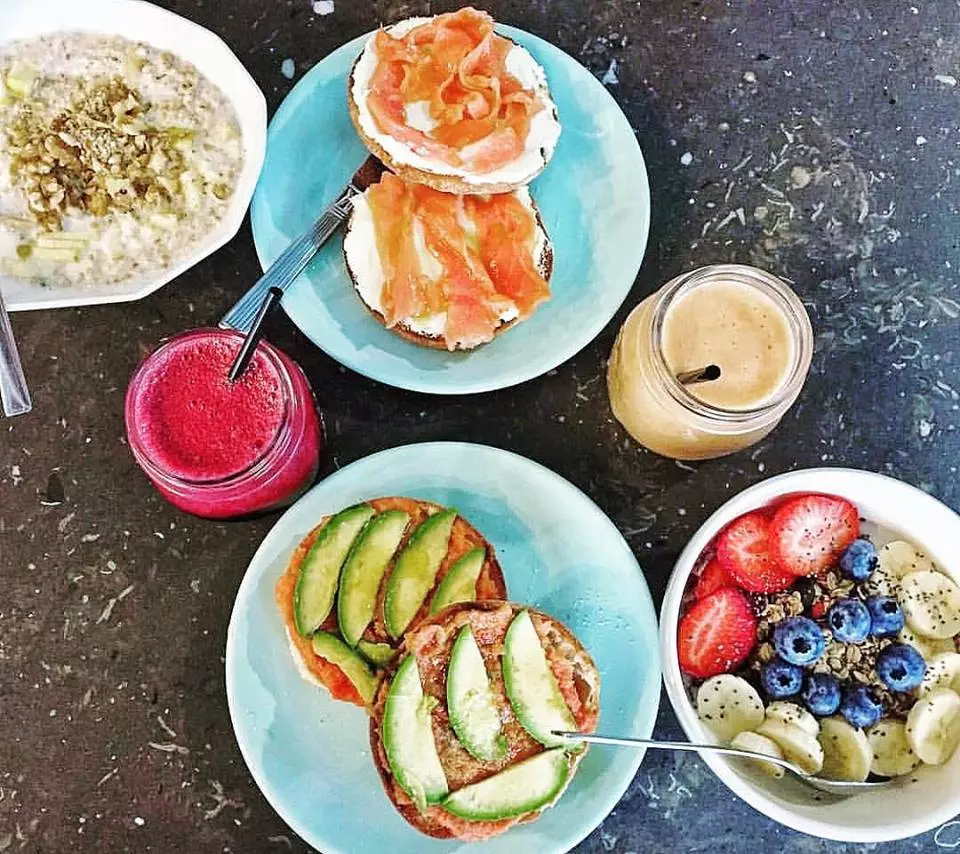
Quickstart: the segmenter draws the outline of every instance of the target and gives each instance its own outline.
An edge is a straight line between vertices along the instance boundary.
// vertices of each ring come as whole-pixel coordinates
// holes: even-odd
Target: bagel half
[[[390,328],[383,313],[380,296],[384,282],[384,276],[377,249],[376,235],[371,206],[365,201],[369,190],[354,198],[352,212],[348,222],[343,245],[345,266],[358,297],[371,315],[382,325],[406,340],[423,347],[445,350],[475,348],[458,345],[450,346],[443,333],[443,317],[439,315],[428,319],[401,319]],[[535,268],[548,283],[553,275],[554,251],[540,212],[532,196],[525,187],[513,193],[523,206],[532,212],[536,220],[535,240],[533,246],[521,251],[530,251]],[[493,332],[495,338],[521,321],[517,314],[502,316],[500,324]]]
[[[455,816],[437,804],[420,811],[392,773],[383,738],[383,721],[390,684],[402,659],[415,654],[424,694],[437,701],[431,714],[434,742],[451,792],[486,779],[546,749],[521,726],[506,696],[501,666],[504,639],[512,619],[525,610],[529,612],[547,657],[564,697],[581,732],[594,732],[599,712],[600,676],[592,659],[572,633],[557,620],[535,609],[502,600],[455,604],[420,623],[406,635],[398,655],[381,680],[371,709],[370,738],[373,758],[388,798],[408,823],[423,833],[438,838],[456,838],[463,841],[480,841],[499,835],[518,823],[536,820],[546,807],[508,819],[492,821],[472,821]],[[475,758],[461,745],[449,722],[445,684],[453,644],[461,627],[469,624],[480,647],[492,689],[497,700],[507,751],[501,760],[486,761]],[[563,794],[586,751],[566,753],[570,770]]]
[[[275,598],[286,629],[292,655],[300,673],[306,680],[324,687],[337,699],[345,700],[361,706],[367,706],[343,669],[315,653],[310,636],[304,636],[298,630],[294,612],[296,590],[303,562],[318,537],[333,517],[328,515],[303,540],[294,551],[283,574],[275,586]],[[457,514],[452,528],[446,554],[440,565],[434,585],[410,625],[414,626],[429,612],[436,589],[457,560],[473,549],[484,548],[486,553],[476,584],[476,597],[482,600],[503,599],[506,595],[506,584],[492,545],[468,522]],[[384,598],[386,587],[396,559],[421,523],[444,508],[432,502],[406,497],[384,497],[365,501],[378,514],[393,510],[402,510],[409,514],[410,522],[379,586],[374,617],[363,635],[363,641],[397,648],[400,642],[391,638],[386,628],[384,617]],[[324,632],[339,634],[337,606],[333,608],[321,627]],[[369,661],[370,668],[376,670],[374,663]]]
[[[561,130],[556,108],[551,98],[544,70],[526,49],[503,36],[496,35],[514,45],[507,60],[510,72],[543,101],[544,108],[533,117],[523,153],[518,158],[488,173],[476,172],[418,152],[412,145],[381,130],[366,103],[370,88],[370,81],[378,62],[373,36],[369,40],[351,70],[348,86],[349,113],[359,136],[369,150],[394,172],[409,181],[426,184],[440,191],[459,194],[488,194],[509,192],[528,184],[543,170],[553,155]],[[409,18],[386,28],[387,33],[400,37],[416,27],[431,22],[431,18]]]

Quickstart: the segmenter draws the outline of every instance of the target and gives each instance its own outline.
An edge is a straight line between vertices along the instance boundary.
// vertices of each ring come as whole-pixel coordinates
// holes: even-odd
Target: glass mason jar
[[[798,297],[782,280],[762,270],[742,265],[718,265],[701,268],[675,278],[638,305],[627,318],[615,342],[608,367],[608,390],[614,415],[637,441],[658,454],[680,460],[708,459],[736,452],[763,439],[777,424],[798,397],[807,376],[813,350],[813,333],[808,315]],[[667,331],[673,340],[698,335],[697,352],[711,352],[711,337],[728,364],[720,365],[726,384],[721,402],[705,385],[680,383],[678,373],[705,365],[671,365],[664,342]],[[768,387],[747,385],[757,380],[751,365],[738,364],[739,351],[777,379]],[[774,327],[780,339],[768,338]],[[681,302],[695,295],[680,312]],[[732,315],[734,324],[724,324]]]
[[[238,333],[219,329],[198,329],[170,338],[142,362],[131,379],[125,399],[125,418],[128,443],[138,464],[161,494],[180,509],[203,517],[220,519],[245,516],[285,507],[306,490],[317,475],[323,428],[309,383],[296,362],[263,340],[240,383],[255,370],[265,391],[261,399],[248,397],[240,407],[231,408],[226,373],[244,337]],[[176,451],[177,438],[189,444],[189,453]]]

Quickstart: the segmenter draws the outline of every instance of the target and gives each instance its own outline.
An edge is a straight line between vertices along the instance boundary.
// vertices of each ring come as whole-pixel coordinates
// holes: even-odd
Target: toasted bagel
[[[452,166],[442,160],[427,158],[409,144],[382,131],[365,105],[369,79],[378,61],[372,36],[352,67],[348,83],[348,106],[350,115],[359,136],[369,150],[394,172],[408,181],[426,184],[440,191],[457,194],[490,194],[510,192],[528,184],[543,170],[553,155],[560,132],[560,126],[556,108],[550,96],[545,74],[542,68],[525,48],[498,33],[497,37],[513,43],[517,66],[528,80],[532,90],[544,102],[543,117],[537,124],[539,140],[531,140],[519,158],[486,174]],[[430,18],[411,18],[386,27],[389,34],[400,35],[419,25],[429,23]]]
[[[494,600],[453,605],[420,623],[405,636],[398,656],[384,674],[371,707],[370,728],[371,751],[386,794],[400,814],[414,827],[428,836],[475,841],[492,838],[518,823],[536,820],[543,809],[500,821],[471,821],[454,816],[439,806],[429,806],[421,813],[392,774],[383,739],[383,719],[390,685],[398,666],[407,655],[416,655],[424,693],[438,702],[431,716],[435,743],[451,792],[485,779],[518,762],[541,753],[545,748],[523,729],[506,698],[500,664],[504,637],[512,619],[522,611],[529,611],[555,674],[559,671],[566,674],[561,689],[570,706],[580,731],[594,732],[599,711],[600,676],[592,659],[572,633],[556,619],[527,606]],[[459,742],[449,722],[446,703],[445,680],[453,644],[460,628],[469,623],[482,651],[494,694],[499,698],[503,733],[509,747],[503,759],[489,762],[474,758]],[[568,753],[571,777],[586,751]]]
[[[382,271],[378,272],[378,265],[370,263],[369,253],[376,252],[376,240],[369,206],[365,200],[366,193],[354,199],[354,207],[347,225],[343,246],[345,266],[357,295],[369,313],[382,325],[406,340],[423,347],[446,350],[450,349],[442,331],[436,333],[416,328],[412,320],[401,320],[391,327],[387,327],[387,322],[376,299],[372,296],[382,285]],[[535,266],[542,277],[549,283],[552,276],[554,260],[554,251],[540,211],[533,198],[525,188],[515,192],[523,204],[532,210],[536,218],[538,257],[534,259]],[[495,338],[516,324],[520,318],[512,318],[501,322],[494,332]],[[456,347],[462,350],[471,348]]]
[[[310,638],[298,634],[294,615],[294,596],[303,561],[321,532],[333,516],[327,516],[303,540],[294,551],[275,588],[275,596],[288,636],[291,651],[302,677],[323,686],[337,699],[343,699],[361,706],[365,704],[345,673],[339,667],[314,653]],[[482,547],[486,550],[486,556],[476,584],[476,592],[479,599],[503,599],[506,594],[506,584],[492,545],[467,521],[458,515],[454,523],[446,555],[439,569],[435,583],[410,626],[415,626],[429,611],[434,592],[453,564],[471,549]],[[385,497],[366,501],[378,514],[390,510],[402,510],[410,514],[410,522],[396,554],[402,550],[420,523],[443,508],[432,502],[406,497]],[[374,618],[362,637],[366,641],[398,647],[399,643],[391,638],[385,627],[383,608],[385,587],[393,566],[392,560],[380,584]],[[329,632],[338,632],[337,611],[335,606],[321,628]]]

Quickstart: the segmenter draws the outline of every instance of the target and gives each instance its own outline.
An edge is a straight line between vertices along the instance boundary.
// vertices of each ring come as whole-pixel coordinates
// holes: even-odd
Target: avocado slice
[[[431,605],[431,613],[436,613],[452,604],[476,600],[476,585],[486,558],[486,548],[478,547],[467,552],[449,569],[438,586]]]
[[[390,636],[396,639],[402,635],[419,610],[434,585],[439,568],[447,552],[453,524],[456,518],[456,510],[445,509],[429,517],[418,527],[397,559],[387,582],[384,604],[385,625]]]
[[[562,794],[571,776],[570,761],[563,748],[554,748],[540,753],[479,782],[458,790],[443,801],[442,806],[446,811],[464,819],[482,821],[493,821],[515,817],[548,807]]]
[[[506,754],[507,745],[506,740],[501,734],[500,712],[493,695],[483,657],[469,625],[464,625],[454,642],[447,671],[446,691],[449,720],[457,737],[469,753],[478,759],[490,761],[502,758]]]
[[[355,539],[369,519],[375,514],[373,508],[366,504],[360,504],[345,509],[333,516],[321,531],[303,561],[294,594],[294,616],[297,629],[301,636],[307,637],[320,627],[332,610],[341,568],[346,557]]]
[[[392,661],[396,654],[397,650],[385,643],[375,643],[366,641],[361,639],[358,643],[356,649],[365,659],[376,667],[381,668],[385,667]]]
[[[380,584],[389,564],[398,548],[410,519],[409,514],[399,509],[382,513],[370,519],[351,548],[341,571],[337,603],[338,627],[348,646],[355,647],[373,618]]]
[[[553,731],[576,731],[577,725],[562,696],[528,611],[523,611],[514,618],[506,632],[502,665],[506,694],[517,719],[531,736],[547,747],[555,747],[565,743],[563,737],[553,735]]]
[[[397,781],[422,813],[429,804],[440,803],[450,790],[437,751],[433,733],[431,711],[439,704],[436,699],[423,693],[416,657],[410,654],[400,665],[389,688],[382,723],[382,738],[390,768]]]
[[[377,677],[364,659],[335,635],[324,631],[318,631],[311,638],[312,649],[315,654],[340,668],[352,683],[363,700],[369,705],[372,701],[377,685]]]

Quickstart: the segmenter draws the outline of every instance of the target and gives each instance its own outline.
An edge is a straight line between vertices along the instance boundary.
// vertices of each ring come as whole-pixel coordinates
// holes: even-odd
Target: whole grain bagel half
[[[376,296],[383,284],[379,263],[371,261],[371,253],[377,253],[376,239],[365,192],[354,199],[352,212],[346,227],[343,249],[345,267],[358,297],[369,313],[382,325],[409,342],[432,349],[451,350],[442,330],[431,331],[420,327],[411,319],[402,319],[389,328]],[[540,211],[530,193],[524,188],[515,192],[533,212],[536,219],[538,257],[533,259],[536,269],[549,284],[554,266],[554,251]],[[501,322],[494,332],[494,337],[499,336],[519,322],[518,317]],[[471,349],[457,345],[458,350]]]
[[[497,820],[471,820],[452,813],[441,802],[419,807],[394,773],[384,736],[384,720],[392,682],[409,656],[414,656],[424,697],[429,704],[434,745],[451,795],[550,750],[533,737],[521,723],[508,697],[503,672],[504,642],[512,622],[524,612],[528,613],[561,693],[579,731],[593,732],[599,713],[600,676],[592,659],[572,633],[559,621],[542,612],[524,605],[494,600],[455,604],[420,623],[406,635],[395,662],[386,670],[371,707],[370,728],[371,751],[388,798],[407,821],[422,833],[439,838],[455,838],[465,841],[481,841],[500,834],[519,823],[535,820],[565,792],[586,750],[569,750],[562,753],[569,774],[550,802],[537,809]],[[447,690],[449,668],[453,647],[464,626],[469,626],[481,652],[500,720],[505,749],[500,759],[480,760],[462,744],[452,726]]]
[[[441,159],[429,157],[409,142],[390,135],[381,129],[366,105],[370,78],[377,64],[374,37],[370,38],[352,68],[348,83],[348,106],[350,115],[358,134],[368,149],[396,174],[411,182],[426,184],[443,192],[459,194],[492,194],[512,191],[528,184],[544,169],[552,157],[560,134],[560,125],[556,107],[550,95],[545,73],[527,49],[500,34],[494,37],[514,44],[508,62],[512,72],[522,75],[525,82],[544,106],[534,117],[524,150],[517,158],[488,172],[472,171],[464,165],[455,166]],[[385,28],[387,33],[399,36],[417,26],[430,23],[432,18],[410,18]]]
[[[340,619],[341,610],[336,602],[316,631],[301,631],[296,614],[298,590],[304,565],[312,549],[338,514],[324,517],[296,548],[275,587],[275,599],[288,636],[291,653],[301,675],[310,682],[324,687],[336,698],[367,707],[372,696],[372,688],[367,698],[336,657],[326,658],[317,653],[314,634],[330,635],[335,639],[329,643],[336,653],[341,653],[351,662],[350,654],[362,657],[360,675],[374,679],[364,684],[374,685],[376,676],[399,646],[401,638],[391,633],[385,610],[385,601],[397,560],[426,521],[448,509],[432,502],[408,497],[383,497],[368,500],[353,507],[371,510],[370,519],[374,520],[389,512],[405,514],[410,518],[378,583],[374,578],[375,603],[370,621],[355,646],[345,641]],[[474,598],[500,600],[506,596],[506,584],[493,547],[477,529],[457,513],[450,527],[446,549],[427,592],[408,625],[414,626],[430,613],[448,575],[461,559],[473,553],[479,566],[471,592]],[[356,549],[369,520],[356,534],[351,548]],[[338,600],[345,592],[341,588],[337,593]],[[379,661],[366,657],[374,653]]]

